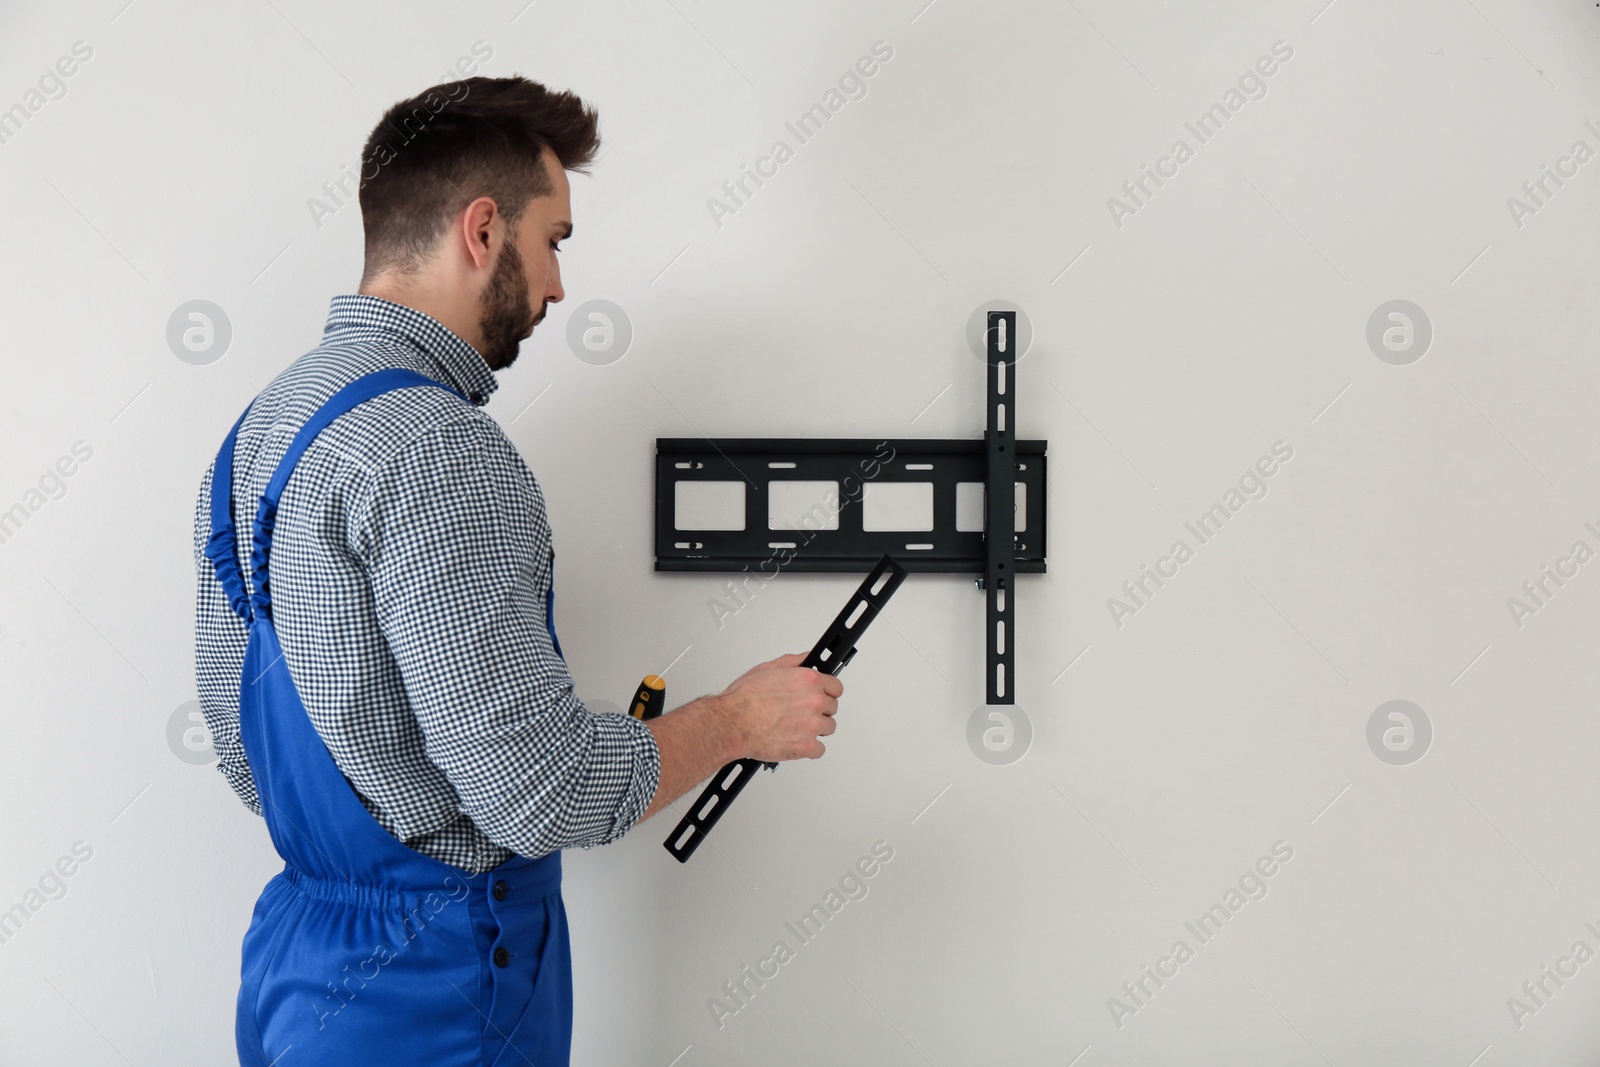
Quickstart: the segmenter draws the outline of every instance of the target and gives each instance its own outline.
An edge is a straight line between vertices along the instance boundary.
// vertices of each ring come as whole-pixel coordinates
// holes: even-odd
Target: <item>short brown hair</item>
[[[474,77],[438,85],[389,108],[376,125],[364,146],[359,194],[365,237],[364,282],[389,269],[411,272],[419,268],[453,217],[478,196],[492,197],[510,225],[516,223],[532,198],[549,194],[553,185],[543,165],[542,150],[548,144],[565,169],[585,173],[600,145],[597,113],[572,92],[549,90],[538,82],[517,76],[501,78]]]

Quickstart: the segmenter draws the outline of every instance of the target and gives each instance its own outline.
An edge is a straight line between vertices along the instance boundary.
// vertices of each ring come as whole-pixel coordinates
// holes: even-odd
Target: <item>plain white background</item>
[[[1519,620],[1507,604],[1600,523],[1595,404],[1597,160],[1518,220],[1506,203],[1593,134],[1599,9],[1575,0],[785,4],[709,0],[361,5],[113,1],[6,7],[0,15],[0,109],[19,102],[78,40],[94,52],[1,148],[0,506],[29,512],[0,548],[0,679],[9,734],[0,750],[0,909],[22,902],[77,841],[93,851],[0,947],[0,1062],[230,1063],[239,946],[256,894],[279,865],[265,831],[210,768],[182,760],[167,739],[171,718],[192,698],[190,521],[197,482],[228,426],[258,389],[319,339],[330,296],[355,290],[362,243],[355,203],[317,220],[307,203],[349,167],[383,108],[438,81],[481,40],[483,75],[521,74],[576,91],[598,106],[605,146],[591,178],[575,177],[565,301],[527,343],[491,406],[545,487],[557,545],[557,624],[581,697],[620,705],[644,673],[667,667],[671,705],[719,688],[756,661],[808,648],[855,584],[853,576],[783,575],[719,629],[709,605],[724,578],[652,572],[653,439],[659,436],[978,437],[984,372],[963,338],[968,315],[991,298],[1019,303],[1037,334],[1019,369],[1018,432],[1050,441],[1049,573],[1018,582],[1017,690],[1034,735],[1022,760],[994,767],[968,748],[967,721],[982,699],[982,598],[964,576],[912,576],[860,648],[827,758],[761,777],[687,867],[660,848],[671,814],[607,849],[565,856],[578,996],[574,1062],[598,1064],[1571,1064],[1600,1051],[1600,961],[1589,961],[1539,1006],[1521,990],[1600,929],[1595,655],[1600,564],[1589,563]],[[1294,456],[1131,617],[1107,607],[1280,440]],[[568,316],[590,298],[623,307],[635,334],[623,359],[596,367],[568,347]],[[1412,300],[1432,322],[1432,345],[1408,366],[1380,361],[1365,339],[1369,316],[1392,299]],[[221,359],[194,366],[167,346],[168,316],[195,298],[221,306],[234,334]],[[1368,718],[1390,699],[1414,701],[1433,727],[1424,758],[1398,767],[1368,747]],[[895,857],[805,946],[786,929],[880,840]],[[1205,945],[1186,930],[1278,841],[1294,855]],[[785,130],[881,40],[894,54],[806,145]],[[1207,144],[1185,130],[1280,40],[1293,53]],[[720,1029],[709,1001],[782,938],[795,955]],[[1184,138],[1195,154],[1133,213],[1116,220],[1106,202]],[[795,154],[731,216],[707,203],[782,138]],[[1122,989],[1183,939],[1195,954],[1139,1004]],[[40,478],[81,440],[93,454],[60,484]]]

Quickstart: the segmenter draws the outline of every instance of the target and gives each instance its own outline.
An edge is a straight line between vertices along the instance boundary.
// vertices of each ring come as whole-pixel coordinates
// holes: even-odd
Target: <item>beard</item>
[[[546,303],[535,316],[527,295],[526,280],[519,253],[509,245],[503,246],[498,262],[481,299],[480,329],[484,338],[483,358],[491,371],[498,371],[510,366],[517,358],[521,341],[530,335],[534,326],[545,317]]]

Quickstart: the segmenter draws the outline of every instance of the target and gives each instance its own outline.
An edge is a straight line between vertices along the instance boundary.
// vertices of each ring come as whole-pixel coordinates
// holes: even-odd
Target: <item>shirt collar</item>
[[[397,334],[414,345],[436,379],[463,394],[476,406],[483,406],[498,387],[498,382],[479,352],[457,334],[428,313],[382,298],[366,294],[347,294],[333,297],[324,335],[325,343],[335,334],[348,331]]]

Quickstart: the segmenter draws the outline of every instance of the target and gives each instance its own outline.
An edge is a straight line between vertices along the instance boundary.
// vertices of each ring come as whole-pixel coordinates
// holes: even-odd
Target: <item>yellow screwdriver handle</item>
[[[665,693],[665,681],[658,676],[652,674],[644,677],[629,712],[634,717],[642,721],[648,721],[660,715],[664,709]]]

